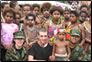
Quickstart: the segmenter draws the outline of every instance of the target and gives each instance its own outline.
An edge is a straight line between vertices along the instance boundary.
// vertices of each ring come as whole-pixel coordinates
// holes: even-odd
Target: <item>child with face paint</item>
[[[34,13],[31,13],[27,14],[25,18],[26,22],[26,24],[24,28],[24,31],[26,39],[26,44],[31,45],[34,43],[37,38],[36,39],[37,35],[37,30],[38,30],[36,26],[35,27],[35,23],[36,15],[35,17]]]
[[[54,42],[53,47],[52,57],[51,55],[50,58],[51,60],[60,61],[68,61],[69,57],[70,57],[71,53],[69,46],[69,42],[65,41],[64,36],[65,38],[65,34],[64,29],[58,29],[60,30],[56,32],[56,33],[58,37],[58,39]]]
[[[51,20],[50,12],[49,11],[51,7],[51,4],[49,3],[43,3],[41,7],[41,12],[43,13],[39,16],[41,20],[41,27],[44,27],[45,22],[49,20]]]
[[[2,55],[1,56],[4,56],[6,49],[8,49],[12,46],[13,36],[14,38],[13,33],[14,33],[18,31],[19,29],[18,25],[13,23],[13,22],[15,19],[15,11],[13,9],[9,8],[10,9],[5,9],[3,13],[3,14],[5,21],[4,23],[1,23],[1,46],[2,44],[1,48],[2,50],[1,51]],[[4,58],[5,57],[3,57],[3,58]]]
[[[51,19],[52,20],[47,21],[45,25],[45,26],[48,30],[48,36],[50,39],[54,37],[55,37],[54,30],[56,30],[58,28],[64,28],[64,21],[62,19],[64,18],[60,15],[62,15],[63,9],[60,7],[54,6],[50,9]]]

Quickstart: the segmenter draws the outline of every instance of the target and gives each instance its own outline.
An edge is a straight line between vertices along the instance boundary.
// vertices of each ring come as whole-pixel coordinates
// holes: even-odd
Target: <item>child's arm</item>
[[[55,44],[54,42],[53,46],[52,55],[48,58],[52,61],[54,61],[55,57]]]
[[[82,38],[81,36],[82,40],[79,45],[82,46],[85,42],[85,37],[84,28],[84,24],[82,24],[80,30],[81,28],[81,32]]]
[[[68,57],[69,58],[70,58],[71,52],[69,45],[69,42],[66,47],[67,47]]]

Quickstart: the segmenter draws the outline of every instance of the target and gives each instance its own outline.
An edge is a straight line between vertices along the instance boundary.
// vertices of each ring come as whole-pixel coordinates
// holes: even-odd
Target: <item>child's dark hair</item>
[[[29,6],[30,8],[30,10],[32,10],[32,6],[29,4],[25,4],[24,3],[23,8],[26,6]]]
[[[43,12],[43,9],[47,8],[49,10],[51,6],[51,4],[47,2],[45,4],[44,2],[41,8],[41,12]]]
[[[77,11],[76,10],[72,10],[71,12],[70,10],[70,14],[74,14],[76,17],[79,17],[79,15]]]
[[[15,8],[17,1],[11,1],[10,3],[10,7],[13,8]]]
[[[13,15],[13,19],[16,19],[15,16],[16,15],[14,10],[11,8],[7,8],[9,9],[5,9],[3,12],[3,16],[4,16],[8,13],[12,13]]]
[[[5,5],[10,3],[6,2],[2,2],[1,4],[1,8],[4,8]]]
[[[27,14],[25,18],[26,19],[28,19],[29,16],[33,16],[35,21],[36,17],[34,13],[32,12],[31,12]]]
[[[52,6],[50,10],[50,14],[53,14],[54,11],[59,11],[62,16],[63,12],[63,8],[59,6]]]
[[[35,7],[40,8],[40,5],[38,4],[33,4],[32,6],[33,10]]]
[[[88,6],[86,4],[82,4],[84,5],[81,5],[80,10],[84,7],[86,7],[88,11]]]
[[[83,13],[87,14],[85,15],[87,16],[88,15],[87,11],[80,11],[80,15]]]

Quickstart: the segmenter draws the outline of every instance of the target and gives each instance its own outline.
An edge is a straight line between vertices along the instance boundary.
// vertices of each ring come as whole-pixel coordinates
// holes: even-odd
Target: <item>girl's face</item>
[[[11,23],[14,19],[13,18],[13,14],[8,12],[7,12],[5,16],[4,15],[5,20],[7,23]]]
[[[86,14],[85,13],[81,13],[80,17],[81,21],[85,21],[86,19]]]
[[[34,14],[37,15],[39,14],[39,8],[37,7],[35,7],[33,11]]]
[[[70,18],[71,22],[76,22],[78,18],[73,14],[70,14]]]
[[[54,19],[54,20],[58,20],[60,17],[60,12],[56,10],[57,11],[54,11],[52,15]]]

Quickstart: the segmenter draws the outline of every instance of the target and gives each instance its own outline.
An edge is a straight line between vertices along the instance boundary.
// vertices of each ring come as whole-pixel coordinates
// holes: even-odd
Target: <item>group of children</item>
[[[48,3],[44,3],[40,6],[39,4],[31,4],[33,5],[27,4],[23,5],[23,8],[20,7],[17,2],[10,1],[10,5],[7,3],[2,3],[1,16],[1,57],[3,57],[2,61],[3,60],[13,60],[17,61],[19,60],[23,60],[27,61],[27,56],[25,59],[25,57],[27,53],[26,51],[29,51],[33,44],[38,40],[37,35],[37,34],[41,28],[46,28],[48,31],[48,39],[50,43],[53,46],[52,55],[48,58],[52,61],[83,61],[81,60],[90,61],[91,59],[91,7],[88,11],[88,7],[85,5],[81,6],[79,12],[75,10],[72,10],[68,8],[63,9],[63,8],[58,6],[54,6],[47,2]],[[14,50],[9,50],[13,48],[13,43],[15,43],[15,46],[20,53],[22,54],[22,58],[19,59],[19,55],[17,58],[16,51],[14,56],[13,54],[9,56],[9,54],[13,53]],[[24,47],[22,52],[18,50],[19,48],[21,49],[20,45],[23,45]],[[10,57],[15,56],[16,56],[15,59]],[[82,9],[86,9],[87,10],[82,10]],[[18,37],[19,35],[21,37]],[[23,11],[23,15],[22,13]],[[24,43],[24,45],[22,44]],[[14,7],[11,7],[12,6]],[[18,41],[17,39],[18,38]],[[18,42],[19,41],[21,42]]]

